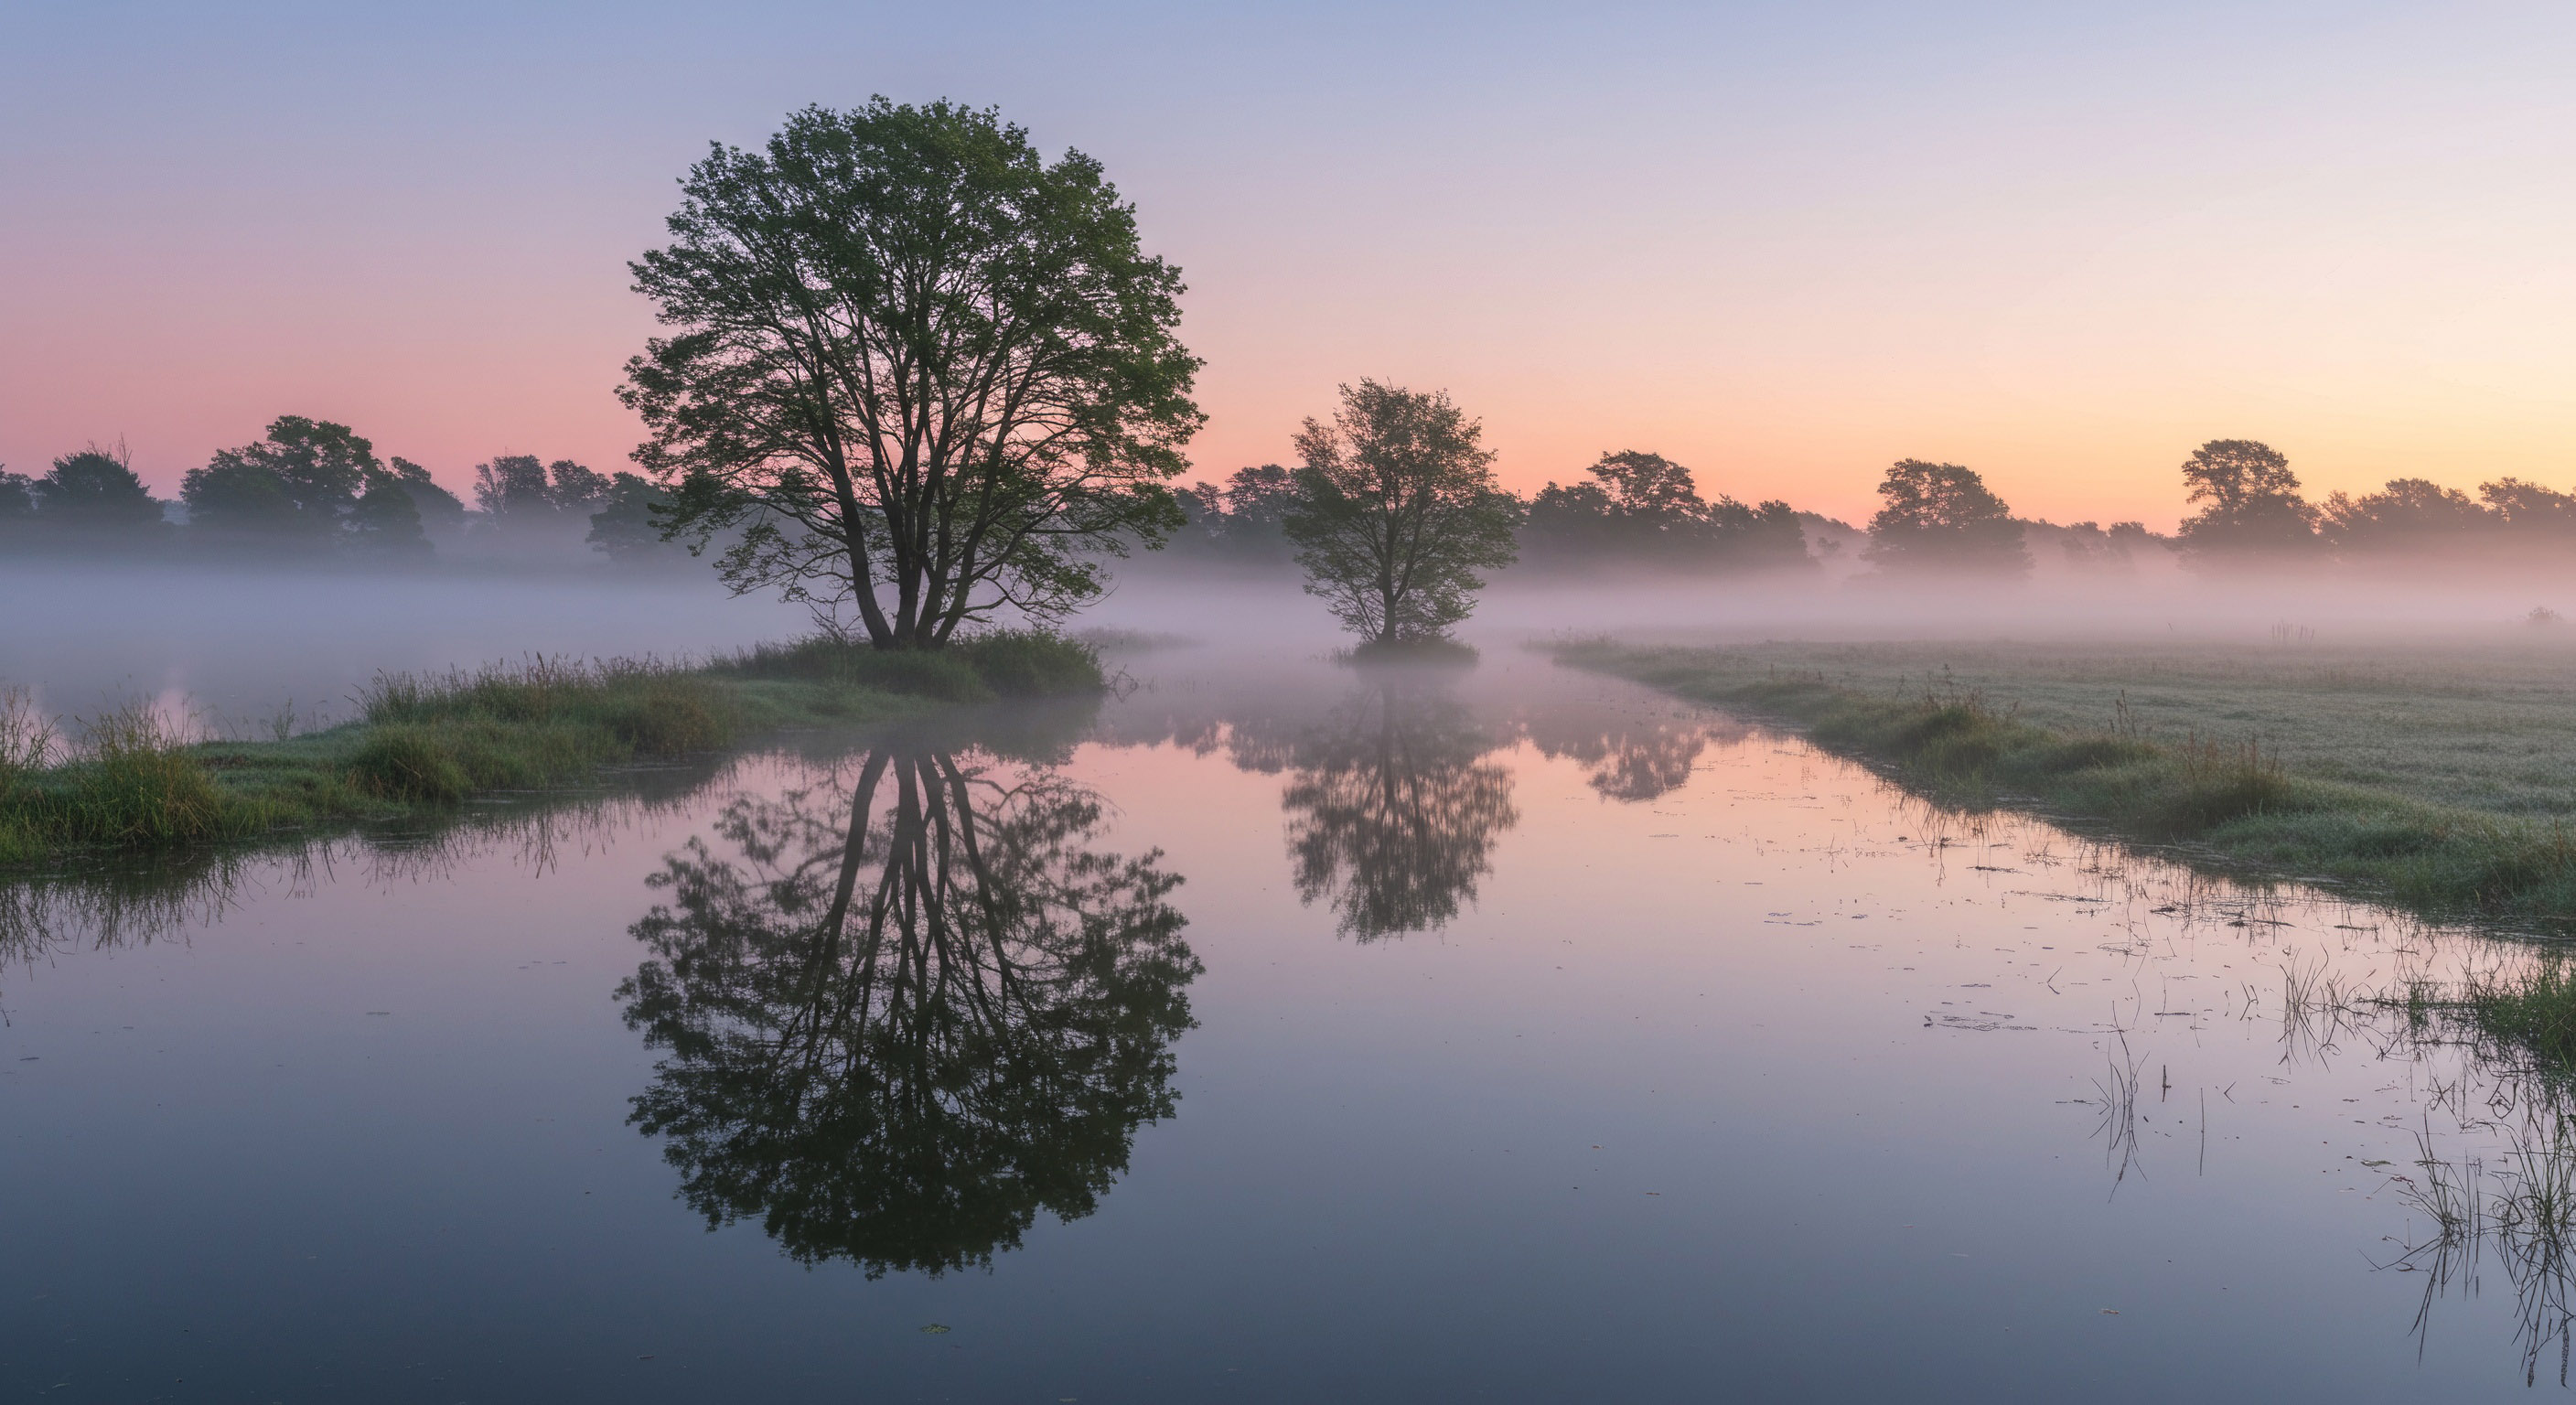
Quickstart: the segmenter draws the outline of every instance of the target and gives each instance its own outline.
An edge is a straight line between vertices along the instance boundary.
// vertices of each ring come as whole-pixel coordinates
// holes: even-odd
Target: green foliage
[[[731,665],[690,669],[647,660],[571,661],[538,657],[519,664],[441,675],[380,674],[361,695],[362,719],[330,730],[263,742],[191,741],[138,704],[90,721],[69,754],[23,692],[0,690],[0,864],[34,863],[77,850],[155,848],[239,839],[454,806],[477,793],[561,788],[594,781],[601,767],[642,760],[665,761],[727,748],[751,731],[886,720],[913,709],[883,688],[848,678],[755,676]],[[1028,676],[1060,681],[1090,657],[1087,647],[1016,634],[995,640],[984,661],[996,683],[973,671],[974,650],[911,654],[964,680],[950,691],[982,700]],[[809,647],[769,651],[772,659],[822,657]]]
[[[662,521],[697,547],[729,534],[718,568],[738,592],[771,588],[814,609],[830,629],[852,608],[868,640],[882,646],[938,646],[1008,603],[1041,622],[1054,621],[1102,591],[1097,558],[1158,541],[1181,521],[1166,482],[1184,467],[1179,448],[1203,419],[1189,397],[1198,362],[1177,341],[1179,273],[1140,249],[1133,211],[1085,155],[1046,164],[1021,128],[956,104],[898,105],[880,98],[859,111],[801,110],[757,153],[719,145],[686,176],[669,243],[630,267],[670,333],[630,362],[623,396],[653,435],[639,456],[675,494]]]
[[[425,725],[397,723],[372,727],[349,760],[348,770],[352,783],[368,793],[389,798],[447,804],[462,802],[474,787],[456,756],[456,747]]]
[[[2023,544],[2023,528],[1977,473],[1963,466],[1908,459],[1893,464],[1877,490],[1885,504],[1869,523],[1870,542],[1862,554],[1889,574],[1941,573],[2006,577],[2026,575],[2033,564]]]
[[[1106,685],[1097,652],[1093,645],[1044,630],[987,630],[942,649],[884,649],[818,635],[787,645],[762,644],[718,663],[719,671],[741,677],[802,679],[916,695],[949,702],[980,702],[1002,697],[1029,698],[1095,693]]]
[[[1365,380],[1340,389],[1341,406],[1330,426],[1309,417],[1296,440],[1303,463],[1285,530],[1307,575],[1306,592],[1325,600],[1341,624],[1367,641],[1390,642],[1438,638],[1469,616],[1484,582],[1478,571],[1512,564],[1521,505],[1493,481],[1493,453],[1481,445],[1481,428],[1441,393],[1418,393]]]

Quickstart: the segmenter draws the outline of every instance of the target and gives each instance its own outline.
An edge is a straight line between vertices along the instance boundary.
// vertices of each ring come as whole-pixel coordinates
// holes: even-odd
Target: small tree
[[[758,153],[719,146],[686,176],[669,243],[630,267],[671,335],[650,341],[621,393],[653,434],[636,458],[674,491],[666,526],[695,549],[738,527],[719,569],[736,592],[775,587],[836,630],[850,606],[878,648],[934,646],[1007,606],[1041,622],[1057,619],[1102,591],[1096,557],[1159,541],[1181,521],[1167,482],[1185,467],[1179,449],[1203,418],[1189,397],[1198,362],[1177,341],[1179,272],[1141,250],[1134,215],[1092,159],[1074,152],[1048,165],[1017,126],[946,101],[915,108],[878,99],[861,111],[802,110]]]
[[[120,443],[114,450],[97,446],[52,460],[49,472],[29,485],[39,514],[48,524],[78,530],[128,533],[156,528],[162,521],[162,509],[133,471]]]
[[[1496,486],[1478,422],[1468,420],[1444,393],[1417,393],[1365,380],[1340,389],[1341,406],[1330,426],[1309,417],[1294,443],[1302,458],[1296,501],[1283,526],[1307,575],[1306,592],[1326,600],[1343,625],[1369,642],[1384,644],[1438,639],[1472,612],[1482,569],[1506,567],[1516,559],[1514,532],[1522,510],[1517,500]]]
[[[2029,571],[2033,562],[2024,546],[2022,525],[2013,519],[2006,504],[1986,486],[1976,472],[1963,466],[1907,459],[1892,465],[1878,490],[1885,504],[1868,525],[1870,540],[1862,555],[1888,573],[1940,573],[2016,577]]]
[[[2197,448],[2181,469],[2192,502],[2204,505],[2200,512],[2182,523],[2177,534],[2187,554],[2202,560],[2304,555],[2317,546],[2315,510],[2299,495],[2300,482],[2281,453],[2255,440],[2212,440]]]

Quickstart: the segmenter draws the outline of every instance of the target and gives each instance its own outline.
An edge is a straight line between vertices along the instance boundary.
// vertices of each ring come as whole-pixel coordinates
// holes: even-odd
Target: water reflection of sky
[[[26,1207],[0,1230],[0,1285],[15,1302],[0,1378],[28,1393],[67,1381],[102,1398],[641,1399],[906,1397],[1136,1399],[2476,1398],[2524,1391],[2524,1299],[2492,1255],[2482,1287],[2395,1262],[2425,1227],[2400,1185],[2426,1129],[2444,1150],[2501,1149],[2497,1087],[2436,1095],[2458,1058],[2414,1059],[2383,1030],[2280,1019],[2284,964],[2374,983],[2475,949],[2331,903],[2268,902],[2026,822],[1938,815],[1799,743],[1498,650],[1468,673],[1364,676],[1311,661],[1237,663],[1179,650],[1130,660],[1134,692],[971,738],[948,732],[648,776],[609,806],[494,807],[462,831],[273,860],[7,889],[0,917],[22,957],[0,980],[0,1171]]]

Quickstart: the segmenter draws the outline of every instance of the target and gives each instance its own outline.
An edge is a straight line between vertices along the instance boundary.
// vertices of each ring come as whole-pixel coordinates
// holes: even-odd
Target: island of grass
[[[65,754],[47,722],[19,705],[0,711],[0,866],[55,861],[76,854],[246,840],[333,824],[425,815],[452,808],[479,794],[559,788],[588,783],[607,767],[715,751],[791,729],[892,722],[938,706],[1099,692],[1105,680],[1092,647],[1043,631],[993,631],[936,651],[882,650],[825,639],[766,646],[690,666],[627,660],[573,663],[542,659],[444,676],[380,675],[360,698],[360,718],[327,730],[268,741],[190,741],[143,705],[88,721],[79,745]]]
[[[1822,747],[1860,759],[1928,797],[1964,806],[2014,805],[2177,849],[2184,857],[2244,874],[2325,881],[2433,919],[2512,917],[2563,929],[2576,915],[2576,652],[2554,641],[2308,650],[2175,643],[2127,647],[2026,644],[1763,644],[1714,648],[1645,647],[1592,640],[1556,646],[1561,662],[1634,680],[1682,698],[1796,724]]]

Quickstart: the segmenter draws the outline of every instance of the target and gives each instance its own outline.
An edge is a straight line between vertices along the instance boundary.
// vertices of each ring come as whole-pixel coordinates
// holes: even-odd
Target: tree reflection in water
[[[1103,809],[1093,794],[1043,770],[1016,775],[940,752],[878,750],[856,766],[856,785],[734,800],[713,828],[724,849],[695,838],[650,881],[666,898],[631,929],[652,954],[618,992],[629,1024],[667,1054],[629,1120],[665,1139],[686,1200],[714,1226],[756,1216],[792,1257],[809,1264],[846,1257],[869,1273],[988,1266],[996,1250],[1014,1249],[1041,1209],[1068,1221],[1087,1215],[1125,1166],[1135,1127],[1174,1112],[1172,1041],[1193,1025],[1184,990],[1202,968],[1186,943],[1158,852],[1127,860],[1091,848]]]
[[[1339,914],[1338,931],[1361,941],[1439,928],[1475,897],[1477,881],[1490,871],[1492,845],[1517,819],[1509,770],[1489,756],[1501,743],[1477,725],[1469,709],[1427,680],[1391,676],[1377,679],[1296,740],[1289,754],[1291,773],[1283,798],[1296,887],[1305,903],[1328,896]]]
[[[1525,723],[1530,740],[1545,756],[1572,760],[1589,768],[1587,782],[1606,799],[1631,802],[1653,800],[1686,784],[1699,757],[1712,741],[1731,742],[1743,739],[1745,728],[1728,718],[1692,713],[1634,715],[1591,706],[1541,709]]]

